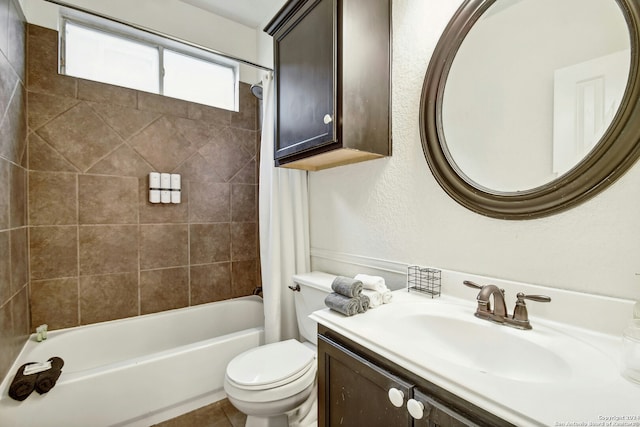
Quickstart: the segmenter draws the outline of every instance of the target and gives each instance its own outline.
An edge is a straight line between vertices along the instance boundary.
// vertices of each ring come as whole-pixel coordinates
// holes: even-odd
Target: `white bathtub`
[[[0,385],[0,426],[50,427],[146,426],[168,419],[224,398],[224,375],[227,363],[239,353],[262,344],[264,319],[262,300],[257,295],[136,317],[49,332],[47,340],[38,344],[32,335],[5,379]],[[8,397],[8,389],[16,371],[23,363],[48,360],[51,356],[60,356],[65,362],[62,373],[55,387],[48,394],[40,395],[35,391],[22,403]]]

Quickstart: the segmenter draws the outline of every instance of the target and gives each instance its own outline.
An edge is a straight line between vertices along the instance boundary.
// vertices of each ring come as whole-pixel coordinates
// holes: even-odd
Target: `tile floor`
[[[220,401],[169,420],[155,425],[154,427],[245,427],[246,416],[240,412],[226,399]]]

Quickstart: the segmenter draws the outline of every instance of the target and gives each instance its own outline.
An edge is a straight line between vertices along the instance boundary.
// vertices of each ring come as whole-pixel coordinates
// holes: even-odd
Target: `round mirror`
[[[638,105],[638,0],[466,0],[453,17],[436,47],[425,78],[421,103],[421,132],[424,152],[432,172],[442,187],[457,201],[468,208],[485,215],[508,219],[535,218],[563,210],[591,197],[621,175],[639,156],[640,122],[631,120]]]

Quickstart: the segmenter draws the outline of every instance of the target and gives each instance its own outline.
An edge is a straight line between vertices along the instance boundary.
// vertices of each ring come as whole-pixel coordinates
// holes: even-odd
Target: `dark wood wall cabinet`
[[[276,166],[310,170],[316,170],[383,157],[391,156],[391,0],[289,0],[264,29],[274,40],[275,98],[275,139],[274,160]]]
[[[334,426],[353,427],[390,427],[403,426],[407,427],[464,426],[512,426],[509,423],[473,405],[420,377],[383,358],[370,350],[351,341],[330,329],[319,324],[318,329],[318,395],[319,403],[318,426],[330,427]]]

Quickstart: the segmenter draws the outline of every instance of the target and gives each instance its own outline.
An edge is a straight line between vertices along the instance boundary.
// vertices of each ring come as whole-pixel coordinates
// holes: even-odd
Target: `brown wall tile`
[[[258,258],[257,236],[258,230],[257,223],[231,223],[231,256],[233,261],[250,260],[254,260]]]
[[[9,33],[8,29],[9,23],[9,16],[10,0],[0,0],[0,52],[8,53],[9,39]]]
[[[211,139],[212,126],[202,121],[195,120],[178,117],[173,117],[171,120],[178,132],[197,148],[199,148],[209,143]]]
[[[26,170],[21,167],[15,165],[11,165],[10,172],[10,207],[10,226],[13,228],[27,225],[27,175]]]
[[[138,92],[138,109],[148,111],[180,117],[188,117],[188,112],[187,112],[189,103],[185,101],[145,92]]]
[[[58,225],[77,224],[77,205],[76,174],[60,173],[38,172],[33,171],[29,173],[29,225]]]
[[[225,181],[215,172],[215,168],[199,153],[195,153],[178,167],[174,172],[181,174],[183,180],[191,182],[213,182],[224,183]]]
[[[78,275],[78,239],[76,226],[48,226],[46,227],[31,227],[30,232],[30,250],[31,280],[48,279],[76,276]]]
[[[157,270],[141,271],[140,276],[140,308],[141,314],[146,314],[171,309],[184,307],[188,306],[189,280],[189,274],[187,266],[178,268],[173,268]]]
[[[212,183],[190,182],[189,189],[189,197],[190,203],[189,218],[190,222],[229,222],[231,217],[230,206],[230,188],[229,184]]]
[[[35,92],[42,92],[64,96],[76,97],[76,79],[58,74],[57,69],[58,40],[56,31],[34,25],[28,25],[27,28],[28,35],[27,39],[28,65],[28,90]]]
[[[231,124],[231,116],[232,112],[225,110],[199,104],[189,103],[188,106],[188,118],[203,121],[209,124],[216,125],[227,126]]]
[[[10,100],[3,119],[0,125],[0,155],[17,164],[24,166],[25,155],[26,151],[27,124],[26,103],[26,93],[21,83],[17,84]]]
[[[231,189],[232,190],[231,199],[232,221],[237,222],[255,222],[258,220],[257,215],[257,185],[232,184]]]
[[[123,142],[122,138],[97,115],[85,102],[76,105],[51,121],[37,131],[37,134],[81,171],[86,171]]]
[[[154,122],[130,140],[130,145],[158,171],[163,172],[168,172],[172,171],[184,161],[195,153],[197,147],[180,134],[172,121],[164,116]]]
[[[27,298],[27,287],[25,287],[9,302],[0,306],[0,377],[4,377],[21,350],[28,337],[29,330]]]
[[[68,278],[38,281],[32,281],[31,286],[31,316],[32,328],[42,324],[47,324],[50,329],[57,329],[78,326],[78,277],[73,278]]]
[[[28,286],[21,287],[21,289],[11,301],[12,308],[13,334],[14,347],[20,350],[30,334],[30,320],[28,298]]]
[[[246,152],[253,158],[257,155],[258,149],[258,145],[256,140],[256,136],[257,132],[244,129],[230,128],[232,141],[237,144]]]
[[[91,175],[78,175],[78,182],[79,224],[138,224],[138,179],[134,177],[122,177]]]
[[[0,185],[0,230],[3,229],[9,228],[10,219],[10,211],[11,185]],[[5,183],[10,183],[10,176],[11,164],[7,161],[0,157],[0,182]]]
[[[191,264],[205,264],[231,260],[230,247],[231,247],[230,228],[229,223],[219,223],[215,224],[190,224],[190,260]]]
[[[29,144],[28,156],[29,170],[64,172],[78,172],[78,168],[73,165],[57,151],[43,140],[40,136],[35,133],[31,133],[28,138],[28,146]]]
[[[76,98],[58,96],[45,93],[28,92],[28,125],[31,130],[36,130],[54,118],[68,110],[80,102]]]
[[[249,162],[232,178],[231,182],[241,184],[251,184],[258,185],[258,168],[255,158]]]
[[[149,190],[148,177],[139,179],[139,219],[141,224],[160,223],[186,223],[188,220],[188,213],[189,203],[188,190],[189,182],[182,180],[181,204],[153,204],[149,202]]]
[[[80,278],[80,324],[87,324],[134,316],[138,314],[138,272],[111,275],[85,276]]]
[[[21,288],[27,284],[29,280],[28,239],[27,227],[20,228],[11,230],[10,241],[11,239],[11,274],[12,292],[16,292]]]
[[[114,151],[91,168],[88,172],[93,174],[117,175],[121,176],[142,177],[147,176],[153,169],[140,155],[127,144],[123,143]]]
[[[7,374],[10,367],[13,363],[18,354],[19,350],[13,344],[14,337],[13,336],[13,327],[11,306],[10,302],[0,306],[0,350],[0,374],[3,378]]]
[[[254,289],[258,286],[257,275],[257,261],[237,261],[232,263],[232,278],[231,282],[232,286],[232,296],[235,297],[246,295],[251,295]]]
[[[11,259],[9,255],[11,253],[10,246],[11,245],[10,238],[10,231],[0,231],[0,254],[4,254],[4,256],[0,256],[0,305],[4,304],[9,300],[12,295],[11,278]]]
[[[9,1],[9,15],[8,32],[9,36],[7,57],[23,82],[26,82],[26,21],[20,5],[17,0]]]
[[[127,108],[120,105],[107,103],[92,103],[89,104],[96,113],[124,139],[127,140],[145,128],[160,117],[160,114],[152,112],[138,110],[134,108]]]
[[[190,272],[191,288],[191,305],[200,304],[231,298],[231,263],[220,263],[192,266]]]
[[[250,91],[250,85],[241,82],[241,88],[239,98],[239,112],[233,112],[231,115],[231,126],[249,130],[257,130],[258,126],[258,100]]]
[[[188,265],[189,261],[188,246],[188,228],[186,224],[184,225],[140,225],[140,269],[145,269],[164,268],[168,267]]]
[[[135,90],[117,86],[102,83],[83,79],[77,79],[78,89],[77,97],[82,100],[98,102],[127,107],[135,108],[137,103],[137,96]]]
[[[19,76],[17,75],[4,55],[0,56],[0,112],[3,118],[8,108],[11,99],[16,88],[19,83]]]
[[[79,235],[79,252],[80,276],[130,272],[138,271],[138,225],[106,225],[104,226],[80,226]]]
[[[200,154],[214,167],[216,174],[222,177],[226,183],[229,181],[251,161],[255,155],[246,150],[242,145],[250,145],[242,142],[245,133],[249,134],[252,132],[246,132],[237,130],[230,128],[224,128],[218,133],[213,135],[212,142],[199,150]]]

